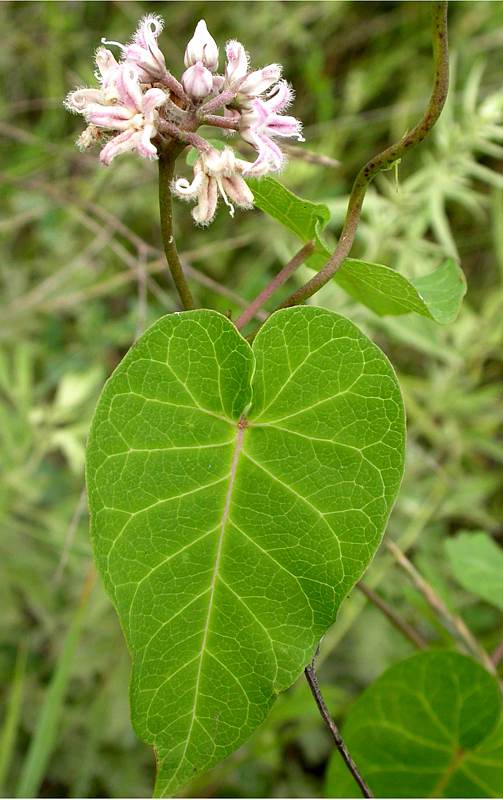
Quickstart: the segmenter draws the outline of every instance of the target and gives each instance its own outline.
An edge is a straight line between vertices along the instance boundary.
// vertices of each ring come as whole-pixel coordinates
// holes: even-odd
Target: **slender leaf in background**
[[[55,671],[48,686],[36,725],[21,772],[16,796],[21,798],[26,797],[36,797],[44,776],[58,736],[58,726],[62,715],[76,649],[89,596],[94,580],[94,571],[90,571],[85,581],[79,603],[74,614],[58,659]]]
[[[422,652],[392,666],[359,697],[350,709],[343,730],[345,741],[376,797],[499,797],[503,778],[503,726],[498,723],[501,718],[501,695],[498,682],[477,663],[456,652]],[[359,790],[336,752],[330,762],[326,783],[326,797],[361,797]]]
[[[490,536],[483,532],[462,532],[455,537],[446,541],[445,546],[452,572],[457,581],[463,588],[493,605],[503,610],[503,551]]]
[[[24,681],[26,667],[28,648],[26,643],[19,646],[16,660],[13,677],[7,702],[7,706],[0,739],[0,795],[6,795],[4,788],[15,745],[22,704]]]
[[[429,274],[411,281],[390,267],[356,259],[346,259],[334,276],[334,281],[354,299],[366,306],[380,316],[409,314],[413,312],[442,324],[447,324],[455,320],[466,291],[466,281],[463,272],[454,259],[448,258],[441,263],[439,267]],[[272,178],[249,181],[257,207],[275,219],[299,237],[303,242],[314,241],[316,250],[306,261],[307,265],[314,269],[322,268],[331,252],[321,238],[322,231],[330,218],[330,212],[325,204],[313,202],[300,198]]]
[[[278,693],[292,684],[312,656],[319,639],[335,619],[340,604],[368,564],[379,543],[402,476],[405,431],[402,401],[393,370],[382,352],[344,317],[312,306],[277,311],[264,324],[251,347],[227,318],[211,310],[184,312],[162,318],[141,337],[107,383],[97,409],[89,441],[87,472],[94,543],[98,566],[120,615],[133,660],[131,691],[133,725],[141,739],[155,745],[158,759],[157,797],[172,794],[197,773],[212,766],[246,740],[268,712]]]
[[[380,316],[392,315],[397,316],[413,312],[431,319],[440,324],[452,323],[458,315],[462,300],[466,292],[466,283],[464,275],[458,264],[449,257],[438,266],[433,272],[411,281],[396,271],[386,266],[355,259],[346,259],[334,277],[335,281],[354,299],[365,305]]]

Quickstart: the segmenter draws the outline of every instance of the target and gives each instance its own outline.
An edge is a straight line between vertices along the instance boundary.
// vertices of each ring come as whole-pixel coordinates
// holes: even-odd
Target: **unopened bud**
[[[213,87],[213,77],[211,73],[201,62],[198,62],[187,69],[182,76],[182,84],[185,91],[189,96],[195,100],[201,100],[208,96],[212,91]]]
[[[226,46],[226,50],[227,62],[225,70],[225,78],[228,85],[231,85],[243,79],[246,75],[248,71],[248,57],[242,44],[238,41],[232,40]]]
[[[219,51],[215,41],[208,31],[205,20],[200,20],[197,25],[193,37],[189,42],[185,51],[184,62],[186,67],[190,67],[200,62],[208,69],[213,72],[217,70]]]

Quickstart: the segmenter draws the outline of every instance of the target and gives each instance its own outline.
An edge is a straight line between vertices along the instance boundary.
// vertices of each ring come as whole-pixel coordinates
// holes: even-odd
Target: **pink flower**
[[[215,41],[208,31],[205,20],[200,20],[197,25],[193,37],[189,42],[185,51],[184,63],[187,68],[192,66],[199,62],[211,72],[215,72],[218,67],[218,61],[219,53],[217,45]]]
[[[97,66],[96,76],[101,84],[101,89],[106,102],[115,102],[120,98],[116,86],[116,82],[119,77],[121,68],[111,51],[104,47],[100,47],[96,52],[95,57],[95,62]]]
[[[268,90],[279,81],[282,71],[281,65],[275,64],[271,64],[263,68],[249,73],[239,87],[237,98],[238,102],[243,102],[258,97]]]
[[[80,110],[89,124],[105,129],[120,132],[107,143],[100,153],[100,161],[107,166],[118,154],[135,149],[143,158],[156,158],[157,152],[151,140],[157,134],[156,121],[156,109],[166,102],[166,95],[163,90],[152,88],[143,93],[140,88],[138,72],[130,65],[124,62],[116,77],[115,85],[118,96],[118,103],[112,104],[91,101]]]
[[[192,182],[182,178],[174,182],[173,191],[181,198],[187,200],[197,200],[197,204],[192,213],[194,220],[201,225],[208,225],[215,216],[219,194],[229,209],[229,213],[234,217],[234,207],[231,201],[241,208],[251,208],[253,204],[253,194],[243,179],[242,174],[248,163],[236,158],[232,149],[226,148],[220,152],[213,148],[207,153],[201,153],[194,166],[194,177]]]
[[[239,129],[242,137],[258,151],[258,159],[247,169],[246,174],[258,176],[281,169],[284,162],[284,156],[280,148],[274,140],[275,137],[294,138],[304,142],[301,131],[302,127],[300,121],[292,116],[281,115],[291,102],[294,93],[285,81],[280,81],[269,93],[265,99],[256,99],[250,102],[250,108],[242,112]]]
[[[157,39],[163,28],[163,21],[158,15],[148,14],[141,19],[130,43],[125,45],[102,38],[102,44],[113,44],[119,47],[125,61],[137,68],[140,80],[149,83],[156,81],[163,81],[167,73],[164,56],[157,43]]]
[[[118,91],[115,84],[120,72],[120,66],[115,59],[112,52],[101,46],[96,52],[95,57],[95,61],[97,69],[95,74],[101,85],[100,88],[83,88],[70,92],[67,96],[64,103],[69,110],[75,113],[83,113],[88,105],[92,103],[115,103],[119,97]]]

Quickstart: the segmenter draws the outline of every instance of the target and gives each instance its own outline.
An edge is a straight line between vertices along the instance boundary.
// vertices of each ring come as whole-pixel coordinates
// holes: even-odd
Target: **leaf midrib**
[[[184,750],[181,756],[178,768],[172,780],[175,780],[178,771],[182,765],[190,743],[197,710],[199,695],[199,688],[202,672],[202,667],[207,647],[208,638],[215,593],[225,536],[227,522],[229,518],[233,490],[235,482],[239,460],[242,449],[245,430],[248,424],[242,417],[237,424],[237,430],[231,464],[229,479],[229,484],[227,489],[218,542],[211,582],[209,588],[210,593],[206,620],[200,652],[199,662],[194,693],[194,699],[191,723],[188,731]]]

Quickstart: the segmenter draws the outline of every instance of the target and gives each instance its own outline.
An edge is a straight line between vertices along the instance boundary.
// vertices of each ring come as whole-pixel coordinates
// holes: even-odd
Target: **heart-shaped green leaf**
[[[265,323],[251,347],[226,317],[209,310],[183,312],[162,318],[145,333],[121,363],[105,387],[96,412],[89,441],[87,473],[94,545],[98,567],[120,616],[133,661],[131,689],[132,719],[139,737],[156,746],[158,762],[157,796],[172,794],[198,772],[211,766],[239,746],[265,717],[278,692],[292,684],[314,652],[318,640],[334,620],[341,602],[369,563],[379,543],[402,476],[404,441],[404,415],[400,392],[392,369],[382,352],[345,318],[313,306],[280,310]]]
[[[346,259],[335,274],[334,281],[352,297],[381,316],[415,313],[429,318],[440,324],[448,324],[456,319],[466,290],[466,280],[463,272],[455,260],[448,258],[429,274],[410,280],[393,269],[383,265],[356,259]],[[312,202],[297,196],[273,178],[249,180],[254,196],[255,205],[275,219],[304,242],[313,241],[315,245],[314,253],[306,260],[306,264],[313,269],[321,269],[332,254],[322,238],[322,232],[330,218],[330,211],[325,204]]]
[[[472,659],[453,652],[424,652],[391,667],[359,697],[350,710],[344,726],[343,736],[351,754],[376,797],[420,798],[457,797],[500,797],[503,791],[503,726],[497,724],[501,714],[501,695],[497,681]],[[326,797],[353,798],[362,796],[356,784],[343,764],[339,754],[335,753],[331,760],[327,777]]]
[[[453,539],[448,539],[445,544],[447,553],[454,576],[460,585],[470,592],[503,610],[503,549],[489,536],[483,532],[466,532],[461,533]]]

